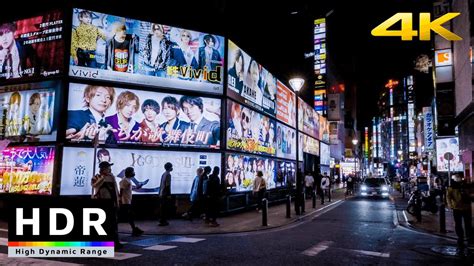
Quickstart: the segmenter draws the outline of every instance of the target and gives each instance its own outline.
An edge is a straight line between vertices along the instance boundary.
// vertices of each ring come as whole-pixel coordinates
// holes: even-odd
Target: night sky
[[[413,61],[419,54],[430,54],[430,42],[422,42],[415,39],[409,42],[403,42],[397,37],[372,37],[369,31],[397,12],[415,12],[414,21],[416,30],[418,12],[431,12],[432,0],[403,0],[365,1],[350,1],[292,0],[287,3],[266,2],[253,0],[225,1],[221,0],[191,1],[146,1],[142,0],[124,1],[95,1],[83,0],[68,2],[71,6],[78,2],[77,7],[90,8],[96,11],[161,23],[185,28],[227,36],[271,72],[279,79],[287,83],[288,79],[296,75],[304,77],[307,81],[302,93],[311,104],[313,59],[304,59],[304,53],[313,51],[313,20],[324,15],[333,10],[327,21],[328,47],[332,64],[336,66],[338,81],[343,82],[348,86],[356,86],[358,93],[358,118],[359,128],[369,124],[372,116],[376,115],[376,103],[378,96],[388,78],[397,78],[413,73]],[[18,6],[13,13],[2,14],[1,21],[21,17],[28,11],[20,11],[25,5],[25,1],[13,1]],[[39,10],[56,6],[58,1],[38,0],[30,3],[31,10]],[[429,79],[421,75],[421,79],[429,83]]]

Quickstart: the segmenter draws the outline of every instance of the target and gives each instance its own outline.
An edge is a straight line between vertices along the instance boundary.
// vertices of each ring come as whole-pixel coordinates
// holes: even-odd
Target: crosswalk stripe
[[[178,246],[159,245],[153,245],[155,246],[151,246],[143,249],[147,250],[151,250],[162,251],[175,248]]]
[[[302,252],[303,255],[311,256],[315,256],[321,252],[329,248],[329,244],[330,245],[334,242],[330,241],[322,241],[316,245]]]
[[[0,231],[7,232],[8,232],[8,229],[6,229],[0,228]]]
[[[114,257],[103,257],[102,259],[122,260],[124,260],[136,257],[142,256],[142,254],[130,253],[119,252],[115,252],[114,255]]]
[[[77,264],[58,261],[49,260],[33,258],[11,258],[6,254],[0,253],[0,265],[28,265],[57,266],[62,265],[69,266],[80,265],[82,264]]]
[[[383,253],[370,251],[360,250],[351,250],[354,252],[360,253],[366,255],[372,256],[376,256],[385,258],[389,258],[390,257],[390,253]]]
[[[0,245],[4,246],[8,246],[8,239],[6,238],[0,238]]]
[[[171,241],[173,242],[190,243],[196,243],[204,240],[206,239],[200,238],[195,238],[181,237],[183,238],[179,238]]]

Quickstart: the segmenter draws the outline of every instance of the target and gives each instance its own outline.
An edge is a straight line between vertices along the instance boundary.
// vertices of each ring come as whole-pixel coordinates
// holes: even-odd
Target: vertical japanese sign
[[[423,107],[424,127],[424,141],[425,151],[435,150],[434,149],[435,144],[434,141],[433,118],[431,107]]]

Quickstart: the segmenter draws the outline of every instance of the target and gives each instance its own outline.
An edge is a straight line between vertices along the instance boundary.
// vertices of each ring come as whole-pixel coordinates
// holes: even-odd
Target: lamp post
[[[354,174],[355,174],[354,178],[357,178],[357,164],[356,157],[357,149],[358,139],[353,139],[352,142],[354,146]]]
[[[295,211],[297,215],[301,214],[300,210],[301,204],[304,204],[302,194],[303,191],[301,182],[302,177],[299,171],[299,119],[298,115],[299,105],[299,92],[304,84],[305,80],[301,78],[293,78],[288,81],[290,85],[295,92],[296,96],[296,190]]]

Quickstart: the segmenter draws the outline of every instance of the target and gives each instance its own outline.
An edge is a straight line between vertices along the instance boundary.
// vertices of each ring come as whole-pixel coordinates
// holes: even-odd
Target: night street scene
[[[240,0],[177,1],[67,0],[10,1],[0,17],[0,265],[427,265],[474,265],[474,236],[472,229],[474,190],[474,78],[472,48],[474,41],[474,0],[407,0],[357,1],[329,0],[258,1]]]

